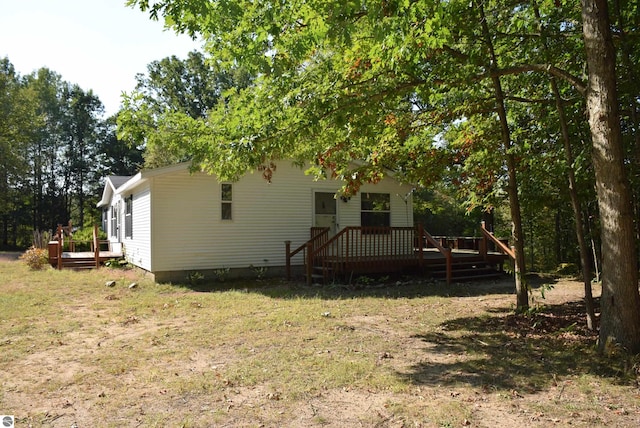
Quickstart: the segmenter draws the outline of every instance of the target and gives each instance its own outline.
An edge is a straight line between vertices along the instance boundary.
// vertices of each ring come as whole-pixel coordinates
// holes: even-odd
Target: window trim
[[[125,198],[125,222],[124,220],[125,226],[125,238],[133,239],[133,223],[132,219],[133,205],[133,195],[131,195],[127,198]]]
[[[233,212],[233,183],[220,183],[220,221],[232,221],[234,217]],[[224,191],[226,186],[228,186],[228,191]]]
[[[101,226],[102,230],[106,233],[108,232],[109,214],[109,212],[108,207],[103,207],[101,211]]]
[[[110,220],[111,227],[110,236],[114,238],[118,238],[118,221],[117,208],[117,204],[113,204],[115,205],[111,205],[111,211],[110,209],[111,218],[111,222]]]
[[[371,192],[361,192],[360,213],[361,227],[391,227],[391,193]],[[386,199],[383,204],[387,205],[386,209],[375,209],[375,207],[372,209],[364,209],[363,205],[370,200],[371,196],[369,195],[382,195]],[[384,221],[385,225],[365,224],[365,217],[369,217],[368,214],[381,214]],[[366,201],[365,199],[365,195],[367,195]]]

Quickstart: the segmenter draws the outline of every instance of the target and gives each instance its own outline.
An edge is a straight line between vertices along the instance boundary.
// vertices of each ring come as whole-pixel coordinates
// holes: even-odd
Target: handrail
[[[290,247],[291,241],[285,241],[286,253],[286,270],[287,280],[291,280],[291,259],[297,254],[305,249],[309,247],[310,243],[313,246],[317,241],[327,237],[330,229],[328,226],[323,228],[312,228],[312,234],[314,230],[317,233],[307,241],[302,244],[294,250],[290,252]]]
[[[433,245],[445,258],[446,266],[446,281],[448,285],[451,284],[453,275],[453,262],[452,249],[443,246],[430,234],[426,230],[422,230],[423,233],[427,241]]]
[[[485,223],[483,220],[481,223],[481,232],[483,236],[494,243],[504,254],[508,255],[511,259],[515,260],[515,251],[511,248],[507,247],[504,243],[497,238],[490,232],[486,228]]]

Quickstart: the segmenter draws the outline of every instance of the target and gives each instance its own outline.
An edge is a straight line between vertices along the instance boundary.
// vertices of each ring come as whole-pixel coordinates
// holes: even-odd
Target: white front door
[[[329,227],[330,231],[330,235],[335,235],[337,228],[337,205],[334,193],[322,192],[314,192],[314,227]]]

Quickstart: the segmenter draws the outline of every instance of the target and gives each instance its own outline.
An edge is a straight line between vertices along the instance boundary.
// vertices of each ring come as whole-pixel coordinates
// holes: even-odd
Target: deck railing
[[[314,267],[322,269],[323,276],[331,275],[338,275],[356,271],[371,272],[383,272],[408,263],[419,264],[422,259],[423,244],[416,245],[417,242],[421,242],[421,234],[416,232],[416,227],[357,227],[346,227],[329,239],[323,242],[307,242],[305,263],[307,282],[310,284]]]
[[[422,233],[413,227],[381,227],[351,226],[340,230],[336,235],[329,237],[329,228],[311,228],[311,239],[292,251],[290,241],[285,241],[286,251],[286,266],[287,278],[291,280],[291,258],[301,252],[304,252],[304,265],[308,284],[312,281],[312,275],[314,267],[322,269],[323,276],[329,272],[342,273],[356,266],[360,270],[373,272],[382,271],[388,268],[404,264],[421,265],[422,261],[423,240]]]
[[[68,237],[66,246],[70,252],[75,252],[76,248],[76,243],[88,242],[90,249],[93,254],[96,268],[100,268],[100,244],[105,242],[99,239],[98,226],[94,225],[92,233],[92,241],[77,241],[73,239],[71,221],[67,226],[58,225],[57,229],[52,241],[50,241],[48,245],[49,249],[49,258],[55,257],[56,261],[55,267],[60,270],[64,267],[63,258],[63,254],[65,247],[65,239]]]
[[[313,253],[314,249],[323,245],[328,241],[330,228],[328,227],[311,227],[311,236],[310,240],[302,244],[291,252],[291,241],[285,241],[286,261],[286,272],[287,280],[291,280],[291,261],[293,257],[302,252],[303,254],[303,258],[306,266],[309,258],[307,254]],[[310,275],[310,271],[306,273]]]
[[[423,230],[422,233],[425,237],[426,241],[438,250],[444,256],[446,265],[446,283],[451,284],[453,276],[453,261],[452,248],[443,246],[441,241],[437,240],[431,235],[426,231]]]
[[[485,260],[487,258],[488,250],[488,242],[493,243],[497,251],[509,256],[513,260],[515,260],[515,250],[513,247],[509,248],[503,239],[496,238],[493,233],[486,229],[485,221],[481,221],[481,232],[485,238],[482,242],[480,249],[480,254],[484,256]]]
[[[355,273],[373,273],[392,272],[410,266],[421,268],[425,266],[425,250],[435,248],[443,257],[445,262],[446,282],[452,284],[454,271],[454,250],[464,254],[473,253],[482,257],[486,263],[499,265],[502,271],[503,256],[497,256],[496,251],[514,259],[514,251],[508,247],[508,240],[497,238],[485,228],[482,222],[481,237],[434,237],[419,224],[415,227],[346,227],[330,238],[328,228],[312,228],[310,240],[291,251],[290,241],[286,241],[286,269],[287,279],[291,280],[291,259],[302,251],[306,276],[308,284],[312,282],[313,273],[320,275],[325,279],[330,276],[344,276]]]

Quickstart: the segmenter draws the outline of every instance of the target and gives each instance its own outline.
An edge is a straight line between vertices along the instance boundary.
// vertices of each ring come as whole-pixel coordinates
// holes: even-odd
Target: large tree
[[[583,28],[589,75],[587,90],[587,109],[593,147],[593,159],[602,229],[602,264],[603,268],[601,305],[602,317],[600,329],[600,348],[606,350],[621,346],[634,353],[640,352],[640,295],[638,291],[638,273],[634,235],[634,225],[629,185],[624,165],[625,160],[616,92],[615,53],[609,22],[607,0],[582,0]]]
[[[82,226],[93,218],[86,213],[94,210],[97,184],[101,174],[113,174],[109,166],[122,170],[111,157],[127,155],[105,146],[109,136],[114,137],[114,126],[107,128],[102,119],[102,104],[92,91],[86,91],[77,86],[64,81],[60,75],[44,67],[26,76],[20,76],[6,57],[0,61],[0,246],[23,247],[30,245],[33,230],[45,230],[55,228],[56,224],[71,221],[76,225]]]
[[[18,229],[25,214],[24,206],[29,203],[27,190],[29,185],[27,180],[29,176],[28,147],[40,122],[36,107],[36,93],[25,85],[8,59],[4,58],[0,60],[0,227],[0,247],[17,246]]]
[[[157,167],[181,161],[191,157],[184,149],[185,143],[198,134],[200,125],[208,116],[211,109],[215,108],[228,89],[234,87],[247,87],[251,79],[239,66],[222,69],[214,63],[208,63],[202,53],[194,51],[189,53],[185,61],[173,56],[150,63],[147,67],[147,73],[136,75],[137,85],[133,92],[125,95],[122,109],[118,115],[119,136],[128,142],[130,147],[144,148],[145,163],[147,167]]]
[[[494,172],[495,179],[487,180],[499,189],[484,189],[487,194],[508,193],[519,254],[523,245],[518,203],[521,190],[517,178],[527,163],[550,158],[547,152],[531,152],[532,146],[517,129],[527,115],[544,128],[548,118],[515,108],[513,104],[541,93],[541,86],[547,89],[541,101],[555,103],[558,94],[550,92],[548,75],[563,81],[574,91],[569,96],[590,93],[581,76],[585,64],[579,6],[544,0],[534,5],[493,0],[481,2],[445,1],[326,2],[322,1],[246,2],[240,0],[223,2],[129,0],[129,4],[149,11],[153,17],[163,16],[178,31],[204,35],[211,56],[221,63],[241,64],[259,76],[254,85],[237,93],[197,123],[171,123],[184,137],[173,147],[192,157],[196,166],[225,178],[234,178],[270,158],[292,157],[302,161],[315,160],[314,172],[320,176],[327,168],[348,180],[345,192],[357,191],[360,182],[378,180],[388,166],[420,183],[427,183],[436,175],[429,172],[441,168],[440,148],[450,143],[442,138],[451,128],[467,121],[471,135],[479,136],[486,141],[469,140],[467,147],[473,158],[495,161],[495,156],[477,156],[477,148],[502,157]],[[617,260],[635,264],[635,251],[626,247]],[[518,287],[518,309],[526,308],[525,287]],[[366,162],[354,170],[349,161],[356,157]],[[581,105],[567,102],[566,97],[560,100],[563,107]],[[598,183],[609,179],[597,174]],[[542,38],[540,28],[548,29]]]

